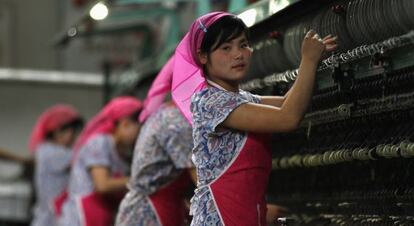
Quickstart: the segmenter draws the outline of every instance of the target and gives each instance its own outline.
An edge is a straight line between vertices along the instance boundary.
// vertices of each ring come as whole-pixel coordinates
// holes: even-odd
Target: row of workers
[[[322,39],[313,30],[307,33],[302,45],[302,58],[297,79],[286,96],[257,96],[239,89],[239,83],[244,77],[248,68],[252,51],[250,47],[247,27],[237,16],[223,12],[213,12],[196,19],[170,59],[155,79],[144,103],[133,97],[119,97],[112,100],[94,117],[88,122],[76,140],[76,135],[82,126],[82,120],[78,112],[70,106],[62,105],[54,106],[42,114],[35,127],[29,146],[36,158],[36,169],[35,176],[37,199],[32,226],[111,226],[179,226],[190,224],[186,216],[190,213],[192,226],[210,225],[247,226],[268,225],[274,211],[268,211],[265,195],[271,167],[271,153],[268,147],[270,133],[291,131],[297,128],[306,110],[312,94],[317,66],[323,53],[336,48],[336,37],[328,36]],[[196,185],[189,209],[184,205],[185,193],[194,181]],[[173,96],[173,101],[163,102],[169,93]],[[128,159],[132,159],[131,171],[128,166]]]

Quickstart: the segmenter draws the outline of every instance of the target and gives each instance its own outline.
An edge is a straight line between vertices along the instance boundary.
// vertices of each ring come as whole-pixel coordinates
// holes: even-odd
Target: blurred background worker
[[[78,133],[82,127],[83,123],[82,119],[78,112],[71,106],[60,104],[51,107],[41,114],[34,127],[31,138],[29,142],[29,150],[35,157],[35,179],[36,203],[34,209],[34,217],[31,225],[36,226],[51,225],[49,226],[57,225],[54,209],[55,203],[60,194],[66,190],[69,177],[69,173],[72,156],[72,152],[71,147]]]
[[[59,226],[77,226],[109,226],[113,224],[113,220],[120,201],[125,193],[129,170],[128,161],[130,157],[135,143],[135,139],[139,132],[140,126],[138,119],[139,114],[142,109],[142,105],[140,101],[133,97],[117,97],[109,102],[99,113],[88,122],[75,145],[75,154],[73,160],[73,164],[69,180],[68,194],[68,198],[63,206],[62,215],[59,219]]]

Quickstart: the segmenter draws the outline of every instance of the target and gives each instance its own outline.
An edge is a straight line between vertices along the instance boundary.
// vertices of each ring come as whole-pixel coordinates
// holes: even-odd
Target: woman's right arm
[[[90,168],[91,179],[92,178],[96,193],[97,192],[103,194],[125,190],[127,188],[126,186],[129,180],[129,177],[120,177],[116,178],[112,177],[110,172],[108,168],[104,166],[94,166]]]
[[[324,51],[330,51],[336,48],[336,39],[329,36],[322,41],[314,31],[309,31],[306,35],[302,44],[302,58],[297,78],[288,95],[281,107],[277,107],[261,104],[247,103],[241,105],[233,111],[221,125],[225,127],[251,132],[288,132],[296,129],[300,123],[306,111],[311,98],[315,80],[317,66]]]
[[[27,158],[14,153],[10,151],[6,151],[6,150],[0,148],[0,159],[5,160],[14,161],[18,163],[25,164],[32,164],[34,163],[34,159],[32,158]]]

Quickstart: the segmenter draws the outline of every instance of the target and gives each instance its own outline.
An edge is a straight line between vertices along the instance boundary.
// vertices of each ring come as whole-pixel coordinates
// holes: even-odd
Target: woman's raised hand
[[[335,50],[338,46],[336,42],[337,38],[336,35],[334,38],[331,34],[327,36],[322,39],[315,31],[311,30],[309,31],[308,31],[302,43],[301,54],[302,52],[302,60],[311,61],[309,62],[315,63],[319,63],[320,59],[324,52],[327,52]]]

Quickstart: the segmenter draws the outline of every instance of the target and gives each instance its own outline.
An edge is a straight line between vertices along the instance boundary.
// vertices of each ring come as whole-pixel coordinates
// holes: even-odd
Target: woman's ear
[[[201,51],[199,50],[197,50],[197,53],[199,61],[202,65],[208,64],[207,63],[208,60],[207,53],[201,53]]]

